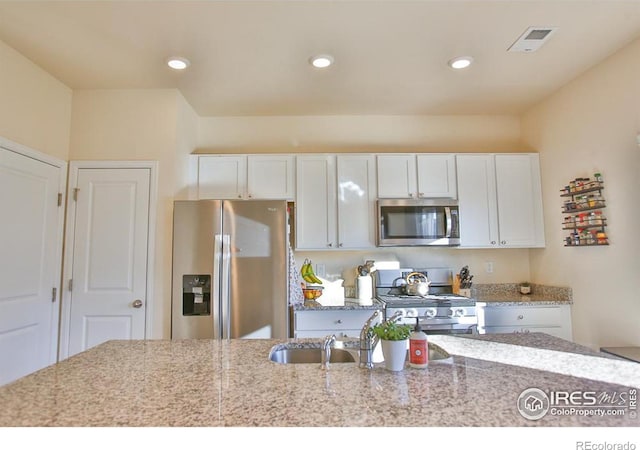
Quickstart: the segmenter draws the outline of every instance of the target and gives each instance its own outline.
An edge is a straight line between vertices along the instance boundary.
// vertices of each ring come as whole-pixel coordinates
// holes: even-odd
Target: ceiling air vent
[[[557,27],[529,27],[508,49],[509,52],[533,52],[539,49],[544,43],[548,41],[551,36],[557,29]]]

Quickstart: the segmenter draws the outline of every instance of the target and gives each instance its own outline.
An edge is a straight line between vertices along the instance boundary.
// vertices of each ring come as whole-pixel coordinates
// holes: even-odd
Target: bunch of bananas
[[[312,264],[311,260],[305,259],[300,271],[302,277],[307,283],[316,284],[322,284],[322,281],[315,275]]]

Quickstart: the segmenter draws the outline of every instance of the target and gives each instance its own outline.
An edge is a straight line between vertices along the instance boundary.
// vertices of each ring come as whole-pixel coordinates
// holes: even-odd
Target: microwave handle
[[[444,208],[446,220],[446,230],[445,237],[450,238],[452,233],[452,222],[451,209],[450,207],[446,207]]]

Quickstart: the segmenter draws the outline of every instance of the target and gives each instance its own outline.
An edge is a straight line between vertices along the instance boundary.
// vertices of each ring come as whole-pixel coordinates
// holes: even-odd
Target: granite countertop
[[[0,426],[261,426],[360,427],[405,426],[640,426],[640,420],[629,410],[624,416],[568,415],[548,414],[536,421],[524,419],[517,410],[517,398],[525,389],[536,387],[545,391],[589,391],[630,394],[630,386],[640,389],[640,372],[636,363],[605,358],[582,347],[539,333],[526,335],[495,335],[498,342],[457,336],[430,336],[430,341],[448,352],[450,357],[430,362],[426,370],[407,368],[400,372],[390,372],[378,363],[372,370],[358,368],[357,363],[333,363],[328,370],[322,370],[318,364],[277,364],[267,359],[273,345],[319,346],[316,339],[264,340],[162,340],[110,341],[0,388]],[[342,342],[346,346],[358,345],[356,340]]]
[[[292,307],[294,311],[316,310],[362,310],[360,309],[369,310],[380,310],[384,308],[384,304],[378,300],[374,298],[370,305],[361,305],[357,299],[353,298],[344,298],[344,304],[328,305],[324,305],[314,300],[305,300],[304,305],[293,305]]]
[[[531,284],[531,293],[524,295],[519,292],[519,284],[515,283],[504,283],[502,284],[482,284],[474,286],[472,290],[472,296],[477,302],[489,304],[487,306],[532,306],[555,305],[572,304],[572,292],[571,288]]]

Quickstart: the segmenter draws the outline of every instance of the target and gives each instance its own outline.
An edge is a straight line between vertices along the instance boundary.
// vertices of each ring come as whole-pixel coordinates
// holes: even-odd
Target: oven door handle
[[[470,326],[477,325],[477,317],[474,316],[470,317],[470,316],[455,318],[426,318],[422,316],[419,321],[421,327],[427,326],[431,324],[436,325],[461,325]]]
[[[452,223],[451,208],[447,206],[448,207],[444,207],[444,209],[446,220],[446,228],[445,237],[447,238],[451,238],[452,230]]]

